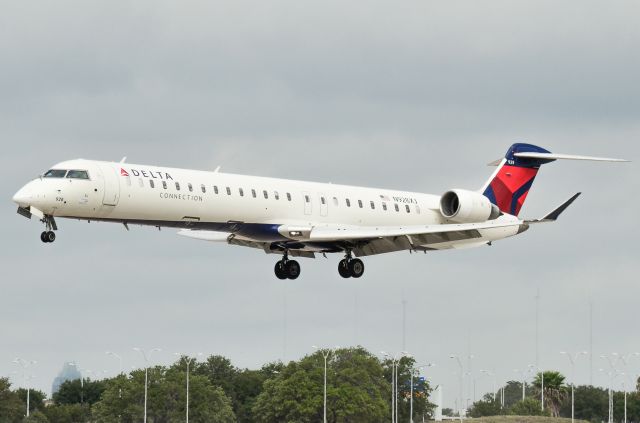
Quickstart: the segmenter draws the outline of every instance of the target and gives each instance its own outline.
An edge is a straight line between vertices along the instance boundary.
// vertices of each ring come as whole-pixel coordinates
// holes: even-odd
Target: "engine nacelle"
[[[449,191],[442,195],[440,202],[440,211],[443,216],[448,219],[460,223],[477,223],[495,219],[501,215],[499,208],[495,205],[491,203],[487,197],[480,193],[466,190],[455,189]]]

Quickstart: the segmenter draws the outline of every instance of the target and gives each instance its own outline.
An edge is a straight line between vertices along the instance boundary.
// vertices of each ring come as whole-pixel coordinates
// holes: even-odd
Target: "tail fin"
[[[552,161],[555,159],[541,158],[519,157],[514,154],[519,153],[550,153],[549,151],[535,145],[520,143],[516,143],[511,146],[498,166],[498,168],[482,189],[483,194],[494,204],[497,205],[502,212],[517,216],[519,213],[541,165]]]
[[[534,145],[522,143],[516,143],[511,146],[503,159],[499,163],[497,169],[481,190],[485,196],[503,212],[517,216],[521,209],[541,165],[560,159],[619,162],[624,162],[628,160],[586,156],[582,156],[552,153],[545,149]]]

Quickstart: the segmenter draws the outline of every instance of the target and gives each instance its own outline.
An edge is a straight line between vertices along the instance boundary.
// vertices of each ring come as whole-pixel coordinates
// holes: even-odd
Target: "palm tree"
[[[561,404],[567,398],[567,386],[564,384],[565,378],[560,372],[554,371],[544,371],[544,400],[545,406],[551,413],[553,417],[558,417]],[[537,373],[533,383],[534,388],[539,396],[541,392],[542,380],[542,372]]]

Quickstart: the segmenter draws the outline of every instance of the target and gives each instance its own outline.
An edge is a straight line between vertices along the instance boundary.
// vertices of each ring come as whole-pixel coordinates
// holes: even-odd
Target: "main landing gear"
[[[51,243],[55,241],[56,237],[54,230],[57,230],[57,226],[53,217],[46,215],[42,220],[46,226],[46,231],[42,232],[40,236],[41,241],[45,243]]]
[[[364,271],[364,264],[361,260],[356,258],[352,258],[350,252],[348,252],[344,259],[339,262],[338,269],[339,274],[344,278],[348,278],[351,277],[355,278],[359,278],[363,275]]]
[[[301,269],[299,263],[294,260],[289,260],[287,252],[285,252],[283,256],[282,260],[278,261],[275,265],[274,271],[277,278],[282,280],[287,279],[296,279],[299,277]]]

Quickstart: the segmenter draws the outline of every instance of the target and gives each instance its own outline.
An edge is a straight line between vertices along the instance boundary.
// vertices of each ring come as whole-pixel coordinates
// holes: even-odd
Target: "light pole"
[[[154,352],[158,352],[162,350],[159,348],[155,348],[150,350],[148,354],[140,348],[137,347],[132,350],[139,352],[142,356],[145,362],[145,376],[144,399],[144,418],[143,423],[147,423],[147,405],[148,383],[148,364],[149,362],[148,357]]]
[[[409,353],[405,351],[391,355],[383,351],[380,353],[392,362],[392,399],[391,404],[392,410],[392,423],[398,423],[398,365],[400,360],[404,357],[412,357]]]
[[[121,356],[113,352],[109,351],[108,350],[105,354],[113,357],[119,360],[119,374],[122,374],[123,372],[123,361]]]
[[[410,379],[411,377],[410,387],[411,385],[410,392],[410,416],[409,423],[413,423],[413,389],[414,383],[413,385],[414,375],[416,370],[422,369],[430,367],[434,367],[436,365],[433,363],[427,363],[429,364],[422,365],[417,367],[415,366],[412,367],[411,372]]]
[[[589,354],[585,351],[579,352],[572,355],[567,352],[563,351],[559,353],[567,356],[570,362],[571,366],[571,413],[572,423],[574,423],[575,416],[574,413],[574,398],[575,376],[575,363],[580,355],[585,355]]]
[[[27,378],[26,372],[28,368],[38,363],[34,360],[28,361],[21,358],[17,358],[13,360],[13,363],[19,365],[22,369],[23,386],[24,384],[27,389],[26,413],[26,417],[30,417],[30,384],[27,383],[27,380],[33,378],[32,374]]]
[[[522,380],[522,401],[523,399],[524,401],[526,392],[525,393],[526,387],[526,374],[528,370],[529,372],[530,372],[533,366],[534,365],[529,365],[527,370],[524,370],[514,369],[514,372],[519,373],[521,374]]]
[[[324,379],[323,402],[323,422],[326,423],[327,421],[327,360],[331,353],[335,353],[335,350],[340,349],[337,346],[332,349],[328,349],[326,348],[322,349],[314,345],[312,348],[320,352],[324,359]]]
[[[184,359],[186,363],[186,423],[189,423],[189,381],[190,367],[191,363],[199,357],[203,355],[200,351],[199,353],[194,354],[193,353],[194,357],[186,356],[180,353],[175,353],[173,354],[180,358],[185,357]]]
[[[496,381],[495,374],[490,371],[486,370],[479,370],[479,372],[487,375],[488,376],[492,378],[492,394],[493,400],[495,403],[496,399]]]
[[[620,374],[624,376],[623,384],[624,394],[624,423],[627,423],[627,389],[626,380],[627,378],[624,372]],[[625,355],[619,355],[619,359],[623,362],[623,364],[626,371],[629,361],[632,356],[640,356],[640,352],[636,352]],[[613,353],[612,355],[618,355],[617,353]]]
[[[459,409],[458,408],[460,422],[462,422],[462,415],[463,389],[463,385],[464,369],[461,361],[459,356],[455,355],[450,355],[449,358],[454,359],[457,361],[459,368],[459,395],[460,401],[458,405]]]

